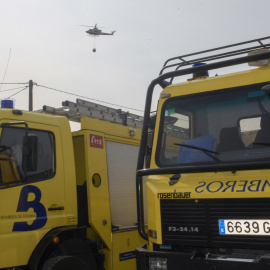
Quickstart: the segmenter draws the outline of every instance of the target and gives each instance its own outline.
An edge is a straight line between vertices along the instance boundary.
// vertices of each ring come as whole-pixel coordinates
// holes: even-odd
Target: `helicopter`
[[[85,32],[91,36],[95,36],[94,37],[96,36],[105,35],[112,35],[117,31],[113,31],[110,33],[106,33],[99,29],[98,28],[96,23],[95,26],[91,26],[81,25],[82,26],[89,27],[93,27],[86,31]]]
[[[95,38],[101,35],[112,35],[117,31],[113,31],[110,33],[106,33],[101,30],[97,27],[97,24],[94,25],[96,26],[91,26],[81,25],[79,26],[89,27],[93,27],[86,31],[85,32],[91,36],[94,37],[94,45],[93,52],[96,52],[95,43]]]

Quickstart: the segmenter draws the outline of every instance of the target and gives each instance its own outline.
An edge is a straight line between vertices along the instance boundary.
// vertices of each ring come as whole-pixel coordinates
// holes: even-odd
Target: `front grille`
[[[212,199],[184,200],[160,199],[161,209],[161,219],[163,244],[172,245],[211,247],[250,248],[263,249],[270,248],[270,236],[232,235],[219,235],[219,219],[226,219],[238,220],[243,219],[270,219],[270,199],[261,198],[259,199]]]

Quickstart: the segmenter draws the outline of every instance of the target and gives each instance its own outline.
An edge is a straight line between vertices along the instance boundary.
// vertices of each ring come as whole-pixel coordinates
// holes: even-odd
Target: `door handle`
[[[62,206],[58,207],[52,207],[48,208],[48,211],[63,210],[64,210],[64,207]]]

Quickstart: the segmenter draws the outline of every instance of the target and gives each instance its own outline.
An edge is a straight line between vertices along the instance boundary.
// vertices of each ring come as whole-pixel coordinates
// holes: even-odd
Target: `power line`
[[[92,100],[106,104],[115,106],[120,107],[127,109],[143,112],[144,111],[140,110],[124,106],[103,101],[91,98],[79,95],[65,91],[49,87],[41,85],[35,84],[37,86],[42,87],[47,89],[52,90],[63,93],[71,95],[82,98]]]
[[[132,110],[136,111],[143,112],[143,110],[136,109],[129,107],[107,102],[100,100],[79,95],[65,91],[42,85],[38,85],[38,84],[33,82],[33,85],[37,86],[51,90],[75,96],[79,98],[82,98],[99,102],[101,103],[110,105]],[[7,99],[20,93],[28,88],[29,83],[2,83],[4,82],[0,83],[1,86],[4,85],[13,85],[17,84],[22,85],[28,85],[16,93],[8,97]],[[0,91],[1,92],[11,91],[14,90],[22,88],[20,87],[16,87],[18,88],[13,88]],[[1,90],[1,87],[0,88]]]
[[[26,83],[0,83],[2,85],[6,85],[19,84],[24,84],[24,85],[28,84],[28,82]]]
[[[9,57],[8,55],[8,60],[5,72],[3,77],[2,84],[0,86],[0,91],[2,86],[2,85],[4,81],[8,67],[11,53],[11,49],[10,48]]]
[[[16,93],[15,93],[12,95],[6,98],[7,99],[11,98],[11,97],[16,95],[25,90],[29,87],[27,86],[25,87]]]
[[[21,89],[22,87],[23,86],[14,88],[10,89],[2,90],[0,92],[13,91],[11,90]]]

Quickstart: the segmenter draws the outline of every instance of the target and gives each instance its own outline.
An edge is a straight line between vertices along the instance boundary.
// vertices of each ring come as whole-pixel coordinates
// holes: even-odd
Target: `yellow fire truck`
[[[137,230],[136,199],[136,188],[134,177],[141,133],[142,117],[122,111],[77,99],[76,103],[64,101],[64,107],[57,109],[44,106],[43,113],[23,111],[10,108],[0,108],[1,139],[0,143],[0,269],[54,270],[69,269],[84,270],[109,269],[136,269],[135,248],[144,243]],[[71,132],[68,119],[81,122],[81,131]],[[3,105],[10,105],[10,101],[2,100]]]
[[[147,93],[136,179],[138,219],[140,235],[149,243],[137,248],[137,269],[144,270],[164,269],[199,270],[243,269],[248,270],[269,269],[270,265],[270,63],[270,37],[266,37],[173,58],[166,61],[159,77],[151,82]],[[163,88],[159,100],[156,115],[150,115],[153,91],[158,84]],[[146,187],[148,222],[148,230],[146,234],[143,210],[143,176],[148,176]],[[188,81],[173,83],[178,77],[187,75]],[[240,65],[241,72],[231,73],[235,65]],[[150,160],[150,168],[144,169],[144,163]],[[208,72],[214,72],[211,77]]]

